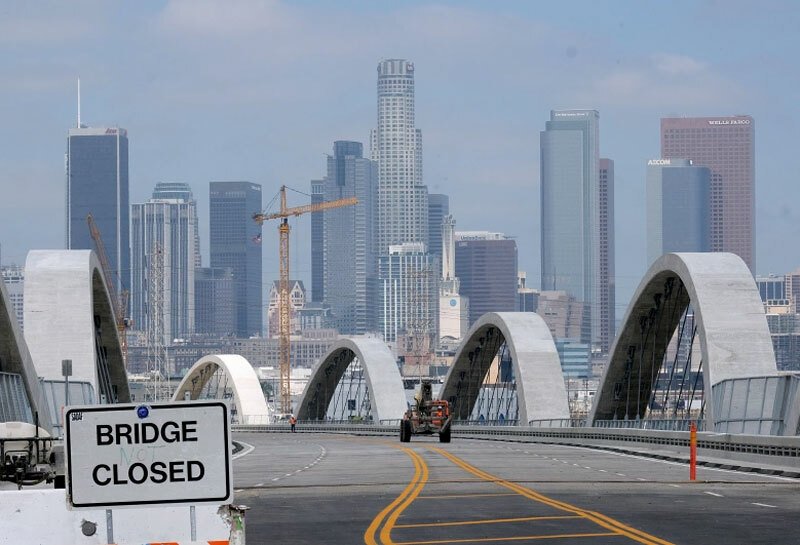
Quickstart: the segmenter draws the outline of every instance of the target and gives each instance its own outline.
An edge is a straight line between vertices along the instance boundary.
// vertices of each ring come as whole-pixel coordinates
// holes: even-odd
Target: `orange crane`
[[[91,214],[87,214],[87,222],[91,237],[94,241],[99,259],[101,263],[105,281],[108,289],[113,308],[114,316],[118,332],[124,366],[127,370],[127,341],[126,330],[130,326],[130,322],[126,317],[127,311],[128,291],[124,290],[117,296],[116,287],[111,275],[111,271],[109,262],[102,239],[101,234]]]
[[[278,227],[279,233],[280,278],[279,283],[279,327],[280,377],[281,412],[285,414],[291,413],[290,370],[290,321],[289,298],[289,239],[290,227],[288,223],[288,217],[358,204],[358,198],[352,197],[290,208],[286,207],[286,186],[282,185],[280,191],[280,211],[275,213],[255,213],[252,218],[261,226],[265,220],[281,219]]]

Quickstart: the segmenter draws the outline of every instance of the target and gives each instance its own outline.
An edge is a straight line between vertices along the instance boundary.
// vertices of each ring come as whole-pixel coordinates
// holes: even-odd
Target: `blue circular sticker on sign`
[[[457,301],[455,299],[451,299],[450,301],[450,305],[451,307],[455,307],[457,305]]]
[[[136,408],[136,412],[137,416],[141,419],[145,419],[149,416],[150,408],[145,405],[141,405]]]

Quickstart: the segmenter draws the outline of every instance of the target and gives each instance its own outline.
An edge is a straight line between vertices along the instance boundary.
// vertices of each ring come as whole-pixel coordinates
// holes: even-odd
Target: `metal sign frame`
[[[97,405],[67,407],[64,414],[66,467],[67,502],[69,509],[104,509],[165,504],[175,505],[220,504],[230,503],[233,498],[233,482],[230,427],[230,409],[226,402],[219,401],[169,403]],[[133,448],[143,449],[140,440],[144,443],[144,423],[154,415],[156,420],[170,417],[183,419],[181,426],[175,427],[177,423],[170,421],[161,424],[161,431],[155,431],[160,443],[151,437],[147,442],[155,444],[149,447],[153,462],[161,449],[169,446],[165,443],[192,441],[200,439],[196,437],[187,440],[187,431],[197,433],[209,427],[209,411],[214,419],[215,408],[219,410],[225,437],[220,441],[224,446],[224,453],[211,451],[203,454],[203,461],[212,458],[224,460],[224,488],[215,485],[213,493],[203,497],[191,496],[192,487],[188,484],[184,487],[189,497],[176,497],[175,484],[171,483],[173,490],[170,496],[164,497],[152,490],[152,486],[148,482],[149,491],[144,493],[142,499],[130,499],[129,488],[122,494],[123,498],[118,501],[94,498],[85,490],[83,483],[79,487],[79,500],[75,502],[76,480],[91,478],[87,471],[81,471],[87,466],[75,462],[74,457],[83,448],[81,453],[86,459],[86,445],[73,442],[74,436],[79,434],[75,429],[89,414],[98,442],[101,436],[111,438],[111,432],[118,433],[116,426],[123,425],[120,421],[128,422],[127,435],[117,436],[118,443],[106,445],[113,448],[117,445],[122,445],[120,438],[125,436]],[[200,460],[184,460],[187,451],[197,456],[199,447],[183,445],[175,448],[180,448],[180,459],[172,462],[187,462],[187,483],[191,469],[190,462],[201,465],[202,473],[198,481],[205,476],[205,468]],[[172,473],[160,466],[157,473],[153,465],[148,467],[141,463],[153,483],[159,483],[153,476],[164,473],[172,477]],[[171,441],[164,441],[164,435],[167,424],[176,424],[169,427],[172,433],[183,433],[183,439]],[[199,420],[187,420],[193,411],[204,417],[203,423],[198,427]],[[104,424],[97,420],[97,413],[108,415],[110,424]],[[109,435],[103,435],[96,427],[101,425],[109,426]],[[202,436],[202,442],[213,442],[219,439],[214,436]],[[127,484],[127,481],[116,483],[117,469],[116,464],[113,470],[114,484]],[[111,467],[104,465],[104,477],[111,474]],[[219,471],[214,471],[215,480],[219,481],[223,480]],[[140,431],[133,432],[133,424],[141,424]],[[194,423],[198,429],[187,428],[185,423]],[[219,428],[219,422],[211,422],[210,426]],[[91,476],[96,479],[98,465]],[[130,479],[134,485],[142,484]],[[220,445],[213,443],[214,449]],[[162,463],[168,467],[172,469],[171,465]],[[152,433],[154,425],[149,428]],[[136,442],[131,444],[135,436]],[[88,432],[80,431],[84,435]]]

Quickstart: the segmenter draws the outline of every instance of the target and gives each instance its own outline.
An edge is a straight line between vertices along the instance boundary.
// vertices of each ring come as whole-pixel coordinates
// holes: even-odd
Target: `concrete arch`
[[[234,401],[239,424],[263,424],[268,423],[269,413],[265,398],[255,371],[250,363],[242,355],[227,355],[209,355],[199,359],[189,370],[177,388],[173,396],[173,401],[196,400],[210,379],[218,370],[222,370],[230,380],[234,393]]]
[[[514,370],[519,411],[518,421],[521,426],[533,420],[561,420],[570,418],[568,400],[559,357],[550,330],[538,314],[527,312],[485,313],[470,329],[456,354],[453,364],[445,380],[440,396],[452,403],[455,420],[467,420],[478,398],[481,385],[493,359],[504,341],[510,350]]]
[[[35,250],[28,253],[25,268],[24,301],[25,337],[38,374],[46,379],[62,380],[61,363],[63,359],[72,359],[73,373],[71,380],[88,382],[93,385],[98,404],[104,394],[101,387],[106,377],[111,386],[111,392],[106,393],[107,402],[130,403],[130,393],[112,305],[99,261],[95,253],[89,250]],[[108,368],[103,368],[99,363],[104,356]]]
[[[320,360],[314,368],[298,404],[297,415],[300,420],[323,420],[336,388],[349,364],[357,357],[363,366],[370,394],[371,412],[374,421],[401,419],[407,408],[403,384],[396,361],[387,345],[380,339],[368,337],[350,337],[338,340]]]
[[[712,386],[725,380],[756,376],[773,375],[777,372],[773,347],[760,296],[751,273],[740,257],[730,253],[673,253],[662,256],[648,270],[635,293],[610,352],[610,359],[596,395],[588,421],[621,419],[627,415],[620,414],[620,398],[634,399],[633,387],[626,391],[625,384],[639,384],[639,376],[650,377],[657,375],[670,337],[690,302],[694,310],[703,363],[706,430],[714,430],[715,410],[712,401]],[[635,394],[633,418],[644,416],[653,386],[649,381]],[[642,329],[652,322],[655,342],[640,348]],[[677,311],[657,321],[652,318],[671,298]],[[640,375],[638,365],[627,366],[630,352],[644,363]]]
[[[30,353],[21,332],[17,319],[2,278],[0,278],[0,372],[17,374],[22,377],[32,416],[38,415],[40,427],[50,430],[52,425],[46,403]]]

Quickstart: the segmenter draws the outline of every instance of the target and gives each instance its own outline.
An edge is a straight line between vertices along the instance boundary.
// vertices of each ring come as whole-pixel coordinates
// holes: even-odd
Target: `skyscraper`
[[[311,294],[310,301],[317,303],[321,303],[324,299],[324,212],[311,212]],[[324,184],[325,180],[311,180],[311,204],[318,204],[324,201]]]
[[[615,248],[614,209],[614,161],[602,157],[599,162],[600,166],[599,181],[599,195],[600,265],[600,299],[600,349],[603,354],[608,354],[615,335]]]
[[[228,267],[233,271],[234,293],[235,334],[240,337],[247,337],[262,334],[263,314],[261,228],[252,218],[253,214],[262,210],[262,194],[260,185],[244,181],[210,182],[210,266],[215,269]]]
[[[473,324],[484,314],[490,312],[514,312],[517,307],[517,283],[518,261],[516,241],[501,233],[479,232],[455,232],[455,275],[460,281],[460,293],[469,299],[469,326]]]
[[[647,253],[649,265],[667,252],[710,252],[710,170],[706,167],[692,165],[691,161],[686,159],[653,159],[648,161],[646,186],[647,202]]]
[[[233,273],[230,268],[209,268],[196,268],[195,275],[195,332],[199,334],[205,334],[223,337],[232,335],[235,330],[235,322],[234,301],[235,297]]]
[[[415,128],[414,63],[400,59],[390,59],[379,62],[377,86],[378,97],[377,112],[378,116],[377,127],[371,134],[371,158],[378,163],[378,221],[377,244],[379,255],[387,255],[389,245],[415,242],[428,243],[428,202],[427,188],[423,185],[422,168],[422,142],[421,131]]]
[[[10,302],[19,325],[20,331],[24,331],[24,268],[19,266],[0,266],[0,281],[4,282]]]
[[[160,251],[163,265],[162,306],[165,342],[169,343],[175,338],[182,338],[195,332],[195,272],[199,258],[196,203],[189,186],[183,183],[166,182],[157,184],[151,199],[145,203],[131,205],[132,256],[131,293],[132,316],[137,329],[146,330],[152,309],[149,283],[154,251]]]
[[[449,215],[449,199],[448,195],[442,194],[430,194],[428,197],[428,216],[429,220],[428,235],[428,252],[442,261],[442,246],[443,242],[442,233],[443,226],[442,225],[444,218]]]
[[[438,262],[424,251],[424,242],[390,245],[388,254],[379,257],[379,276],[381,296],[378,318],[384,340],[388,342],[395,342],[399,335],[409,335],[420,341],[432,341],[434,333],[438,330]]]
[[[328,201],[355,196],[359,202],[355,205],[328,210],[323,213],[324,283],[324,304],[329,307],[334,326],[343,334],[362,334],[375,330],[377,285],[377,262],[375,252],[375,201],[377,190],[377,166],[373,161],[363,158],[363,147],[361,143],[348,141],[335,141],[332,155],[327,158],[327,176],[324,181],[324,200]]]
[[[551,119],[546,124],[546,130],[540,133],[541,163],[541,242],[542,290],[563,290],[584,304],[590,317],[588,330],[583,333],[581,340],[598,347],[602,344],[601,333],[602,316],[600,307],[601,287],[601,207],[599,141],[599,113],[595,110],[568,110],[564,111],[551,111]]]
[[[87,215],[91,214],[101,234],[111,269],[110,274],[115,281],[118,294],[130,287],[130,279],[128,143],[127,130],[120,128],[88,128],[79,123],[77,127],[69,129],[66,156],[66,236],[65,245],[67,249],[95,249],[87,224]]]
[[[711,174],[710,195],[710,250],[736,253],[746,262],[751,271],[755,271],[755,216],[754,119],[749,116],[728,116],[730,117],[661,118],[661,157],[666,159],[679,158],[692,160],[695,166],[708,166]]]

